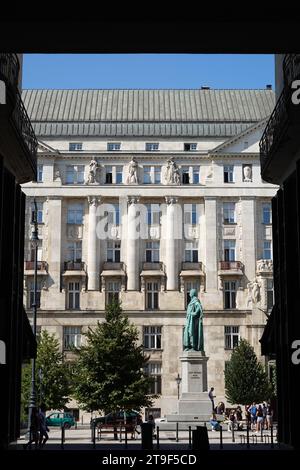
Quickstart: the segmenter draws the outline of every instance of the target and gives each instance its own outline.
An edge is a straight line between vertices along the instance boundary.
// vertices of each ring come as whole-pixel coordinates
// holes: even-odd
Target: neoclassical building
[[[106,303],[117,297],[129,318],[139,329],[141,342],[150,357],[148,372],[156,378],[152,391],[161,394],[152,412],[162,415],[176,411],[178,389],[176,381],[177,374],[181,375],[179,356],[182,350],[182,334],[190,288],[197,288],[205,312],[204,325],[205,351],[208,358],[208,385],[215,388],[217,400],[224,400],[224,370],[233,348],[241,337],[250,341],[260,358],[260,340],[273,300],[271,199],[278,187],[261,180],[258,142],[274,105],[274,93],[269,87],[262,90],[213,90],[205,87],[197,90],[27,90],[23,92],[23,99],[39,142],[37,181],[24,184],[23,189],[27,196],[25,259],[25,303],[30,318],[33,292],[33,254],[30,243],[32,203],[35,196],[38,207],[39,237],[38,289],[39,295],[38,326],[58,336],[65,358],[72,361],[71,345],[81,345],[83,331],[104,319]],[[76,409],[76,402],[69,405]]]

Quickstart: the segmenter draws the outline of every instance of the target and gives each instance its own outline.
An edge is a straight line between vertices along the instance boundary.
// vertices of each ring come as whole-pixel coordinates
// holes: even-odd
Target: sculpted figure
[[[196,289],[190,289],[190,301],[188,305],[187,310],[186,321],[184,330],[183,341],[184,350],[204,351],[203,319],[203,310],[201,302],[198,298]]]
[[[89,165],[89,172],[88,177],[86,183],[87,184],[95,183],[96,182],[96,178],[97,174],[98,164],[96,160],[94,159],[92,159]]]
[[[245,165],[243,169],[244,181],[247,182],[251,182],[252,180],[252,170],[250,166],[246,165],[246,167]]]
[[[127,179],[127,184],[137,184],[138,182],[137,171],[138,165],[134,157],[133,156],[129,164],[129,173]]]

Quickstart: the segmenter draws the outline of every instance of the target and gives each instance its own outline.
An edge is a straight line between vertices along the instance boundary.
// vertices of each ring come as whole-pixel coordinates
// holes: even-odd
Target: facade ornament
[[[88,196],[88,201],[89,205],[97,206],[100,203],[101,199],[100,197],[94,196]]]
[[[248,307],[251,302],[253,303],[251,304],[256,304],[259,302],[260,298],[260,284],[258,283],[256,278],[251,282],[247,284],[248,292],[249,293],[247,303]]]
[[[273,270],[273,261],[271,260],[266,260],[262,259],[257,261],[257,271],[260,272],[272,272]]]
[[[206,180],[212,181],[214,173],[214,160],[212,160],[210,167],[209,166],[207,174],[206,176]]]
[[[127,199],[128,205],[134,204],[138,204],[139,200],[139,196],[128,196]]]
[[[58,168],[55,170],[54,177],[54,181],[59,182],[61,182],[61,177],[60,170]]]
[[[245,165],[243,168],[243,181],[246,182],[252,182],[252,166],[248,165]]]
[[[173,158],[172,156],[167,162],[167,166],[165,170],[164,177],[166,185],[167,184],[174,184],[179,185],[180,183],[180,176],[179,169],[176,163]]]
[[[138,184],[138,176],[137,174],[138,164],[135,158],[133,156],[129,164],[127,180],[127,184]]]
[[[88,176],[85,182],[85,184],[97,184],[97,170],[99,169],[98,162],[94,159],[92,158],[89,165],[89,171]]]
[[[178,202],[178,198],[173,196],[165,196],[165,200],[167,205],[172,205],[177,203]]]

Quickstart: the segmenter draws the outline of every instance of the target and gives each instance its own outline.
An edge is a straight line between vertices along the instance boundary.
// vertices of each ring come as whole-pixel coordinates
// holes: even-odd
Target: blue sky
[[[266,84],[270,84],[274,87],[274,55],[230,55],[210,54],[204,55],[190,54],[87,54],[25,54],[23,66],[23,88],[126,88],[199,88],[204,85],[213,88],[265,88]]]

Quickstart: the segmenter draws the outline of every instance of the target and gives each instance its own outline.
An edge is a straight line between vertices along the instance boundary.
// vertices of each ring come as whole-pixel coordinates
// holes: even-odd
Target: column
[[[128,202],[127,225],[127,290],[139,291],[139,272],[138,268],[139,262],[139,234],[136,229],[137,225],[136,217],[137,215],[137,205],[140,199],[136,196],[128,196]]]
[[[88,253],[87,260],[88,264],[87,268],[88,272],[88,290],[99,290],[99,257],[97,251],[97,235],[96,228],[97,208],[101,198],[93,196],[88,196],[89,210],[88,235]]]
[[[48,206],[48,247],[49,251],[48,255],[49,269],[53,283],[51,281],[51,285],[49,289],[54,290],[60,293],[61,283],[61,231],[62,209],[62,201],[60,197],[52,197],[47,200]],[[45,203],[44,206],[45,209]]]
[[[176,224],[178,224],[180,220],[176,222],[175,221],[177,198],[167,196],[165,200],[167,204],[166,217],[166,264],[167,286],[167,290],[174,290],[178,289],[178,276],[177,267],[176,244],[175,235],[178,231]]]
[[[212,291],[217,290],[218,286],[217,263],[217,225],[216,202],[216,197],[205,197],[205,219],[206,259],[206,291]]]
[[[241,207],[241,236],[242,240],[240,240],[240,251],[237,255],[237,259],[242,261],[244,264],[244,272],[247,278],[251,281],[255,278],[256,272],[256,242],[257,238],[255,218],[255,206],[256,206],[254,197],[241,197],[240,201]]]

